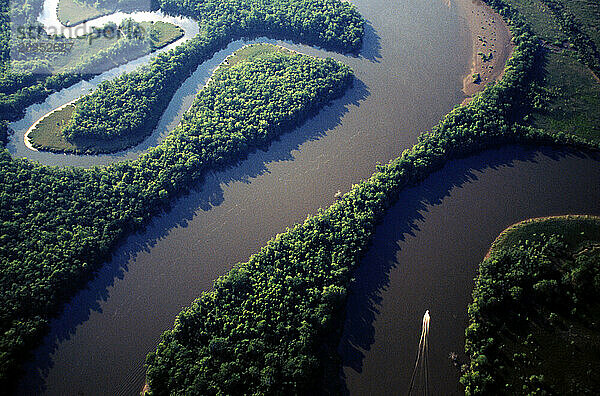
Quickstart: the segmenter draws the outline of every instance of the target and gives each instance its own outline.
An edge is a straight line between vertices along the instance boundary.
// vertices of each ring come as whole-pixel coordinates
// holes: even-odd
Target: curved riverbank
[[[489,258],[493,251],[500,249],[503,244],[506,244],[506,238],[516,231],[531,225],[537,225],[554,221],[579,221],[583,220],[597,222],[600,224],[600,216],[588,215],[566,214],[568,215],[558,215],[538,217],[523,220],[513,224],[502,231],[491,245],[488,251],[484,257],[484,260]],[[512,242],[518,242],[517,240]]]
[[[522,133],[508,116],[522,106],[528,95],[536,43],[530,40],[531,34],[521,21],[512,20],[512,25],[518,32],[518,44],[508,64],[502,83],[487,87],[483,95],[469,105],[456,108],[446,116],[431,131],[420,136],[418,143],[397,158],[382,166],[367,180],[355,185],[334,204],[298,225],[275,237],[260,251],[246,262],[237,264],[231,272],[214,283],[214,291],[204,293],[178,315],[173,328],[163,334],[155,352],[149,354],[146,361],[149,387],[160,394],[182,393],[194,388],[199,393],[215,392],[229,394],[243,388],[250,393],[272,393],[274,389],[307,393],[331,384],[332,375],[342,368],[334,346],[340,342],[339,322],[343,320],[346,298],[353,274],[370,243],[375,226],[405,188],[416,185],[452,160],[495,146],[515,142],[537,142],[539,137],[532,133]],[[173,377],[172,372],[194,374]],[[192,334],[204,334],[200,340]],[[206,362],[198,368],[194,362]],[[271,325],[272,318],[277,318],[276,325]],[[246,363],[244,367],[237,365],[241,360]]]
[[[83,249],[80,237],[68,235],[62,238],[71,257],[58,265],[70,274],[39,286],[46,278],[47,266],[37,272],[40,264],[19,269],[23,274],[36,271],[36,277],[30,276],[23,282],[39,299],[40,311],[48,312],[57,311],[76,287],[83,287],[125,235],[143,228],[150,218],[169,206],[170,201],[185,193],[190,184],[199,183],[208,173],[235,163],[257,149],[267,146],[271,141],[316,113],[329,102],[339,98],[353,83],[353,74],[349,68],[331,59],[319,59],[303,55],[282,55],[264,51],[267,55],[255,62],[243,62],[216,75],[211,85],[195,99],[193,106],[176,131],[163,143],[136,162],[129,162],[107,169],[94,169],[88,172],[35,167],[30,173],[27,183],[35,183],[40,173],[54,172],[39,184],[49,183],[67,192],[69,205],[78,209],[62,217],[55,215],[56,203],[61,201],[53,191],[43,193],[47,204],[32,218],[27,211],[18,209],[21,204],[17,195],[35,196],[40,193],[35,187],[25,189],[23,183],[13,190],[14,201],[4,212],[9,216],[18,210],[19,229],[34,230],[42,228],[34,225],[37,220],[51,218],[77,229],[85,228],[85,233],[89,235],[89,247]],[[20,165],[29,165],[23,161],[11,161],[4,152],[3,167],[7,175]],[[221,122],[233,113],[246,120],[244,125]],[[32,337],[24,346],[15,341],[8,355],[18,348],[32,348],[36,340]],[[120,171],[124,171],[129,183],[114,183]],[[14,371],[21,356],[5,366]],[[38,335],[44,331],[46,321],[34,328]],[[30,232],[23,244],[38,240]],[[24,313],[16,312],[11,317],[28,318]],[[106,215],[104,208],[120,205]],[[120,196],[120,200],[108,201],[108,196]],[[310,78],[312,72],[324,77],[320,79]],[[35,248],[29,248],[27,253],[32,256],[36,254]],[[2,381],[9,382],[9,376],[3,373]],[[202,120],[203,129],[199,129],[196,120]],[[94,222],[86,222],[86,216],[95,218]],[[62,298],[46,298],[51,293]],[[239,100],[235,103],[229,102],[232,97]],[[126,192],[120,188],[134,187]],[[51,319],[43,316],[40,321]],[[117,215],[121,220],[113,221]],[[177,155],[171,154],[178,148]]]
[[[483,90],[487,84],[501,78],[504,69],[504,65],[512,52],[511,36],[509,28],[500,16],[492,9],[484,3],[467,0],[456,0],[457,9],[466,22],[471,36],[472,45],[471,66],[470,72],[463,78],[463,92],[468,96],[462,103],[467,104],[474,94]],[[58,0],[48,0],[39,19],[47,29],[62,29],[68,28],[59,21],[53,2],[58,6]],[[93,155],[112,154],[117,153],[125,149],[134,148],[141,143],[137,142],[136,144],[129,144],[124,147],[114,148],[107,150],[91,150],[87,147],[84,151],[72,150],[41,150],[59,154]],[[61,105],[38,118],[32,126],[28,128],[23,136],[25,147],[31,150],[38,151],[32,144],[27,136],[35,125],[52,113],[65,107]],[[86,21],[76,26],[71,26],[76,35],[83,34],[84,29],[91,29],[91,25],[87,27]],[[104,19],[115,21],[115,14],[105,18],[94,18],[94,26],[105,23]],[[143,12],[131,14],[135,19],[147,18],[149,13]],[[491,59],[484,61],[479,54],[483,53],[482,50],[489,54],[493,54]],[[476,74],[482,78],[476,84],[471,77]],[[116,20],[122,19],[128,15],[119,12]],[[161,18],[161,13],[156,13],[155,17]],[[66,103],[73,103],[74,100]]]
[[[372,27],[366,35],[363,56],[357,57],[333,54],[313,48],[294,45],[290,47],[312,55],[332,56],[351,66],[358,78],[354,88],[302,127],[284,136],[265,151],[260,151],[228,172],[219,172],[202,183],[202,190],[176,202],[176,209],[155,219],[148,233],[131,237],[128,244],[117,252],[113,261],[102,271],[104,275],[91,285],[86,297],[78,298],[52,326],[52,330],[38,362],[47,394],[62,394],[77,391],[108,394],[137,393],[143,384],[143,356],[155,347],[158,334],[172,325],[175,314],[197,296],[199,290],[209,289],[216,278],[229,268],[230,264],[247,258],[275,234],[331,202],[336,191],[347,191],[353,183],[371,174],[376,161],[386,162],[414,144],[418,132],[428,129],[463,99],[460,89],[467,57],[462,24],[454,12],[440,4],[419,2],[393,5],[394,12],[379,12],[390,4],[383,1],[361,3],[361,12],[371,19]],[[177,106],[196,93],[191,89],[175,99],[173,105]],[[37,372],[26,378],[33,389],[36,384]]]
[[[74,99],[47,113],[34,122],[27,130],[23,135],[23,139],[25,146],[29,149],[33,151],[40,151],[35,147],[34,147],[29,137],[30,133],[35,130],[39,123],[56,112],[57,112],[74,103],[80,99]]]
[[[79,143],[75,144],[68,142],[60,142],[72,146],[65,148],[36,144],[29,135],[34,131],[42,121],[79,100],[78,98],[59,107],[49,112],[36,121],[24,134],[24,142],[26,146],[33,151],[43,151],[64,154],[87,155],[96,155],[117,153],[140,144],[144,139],[133,139],[135,142],[129,143],[131,139],[126,140],[118,139],[113,139],[109,141],[102,141],[96,142],[92,141],[86,142],[87,144],[83,146]],[[266,53],[277,52],[283,52],[301,54],[299,51],[288,49],[281,45],[277,45],[261,42],[248,44],[237,50],[236,50],[219,63],[201,89],[209,85],[214,75],[223,67],[230,67],[232,58],[239,57],[238,61],[253,59]],[[255,51],[251,51],[251,47],[256,47]],[[61,133],[57,129],[54,133]],[[56,137],[59,138],[66,139],[63,137]]]
[[[94,28],[100,28],[111,22],[118,25],[125,19],[132,19],[138,22],[146,21],[151,22],[161,21],[171,23],[184,29],[184,37],[168,46],[169,48],[173,48],[195,36],[199,33],[198,22],[184,16],[175,16],[166,14],[161,11],[137,11],[129,13],[120,11],[87,20],[74,25],[65,26],[59,19],[57,13],[57,8],[60,0],[44,0],[43,7],[41,12],[38,18],[38,22],[42,24],[47,33],[52,34],[61,34],[68,38],[73,38],[87,34],[92,32]]]
[[[506,226],[525,218],[540,217],[550,213],[587,213],[600,214],[600,189],[589,189],[582,181],[600,183],[600,158],[588,157],[568,151],[560,152],[544,147],[505,146],[452,162],[416,187],[405,190],[378,227],[372,245],[354,275],[355,281],[349,293],[348,309],[340,351],[344,364],[344,375],[350,395],[391,394],[407,391],[414,365],[414,353],[419,341],[423,311],[429,308],[432,318],[430,348],[430,394],[459,395],[465,392],[459,382],[460,372],[448,357],[451,352],[456,353],[461,364],[469,361],[465,353],[465,329],[468,325],[467,308],[472,301],[473,280],[477,274],[477,267],[492,242]]]
[[[600,328],[597,321],[598,309],[600,246],[600,217],[564,215],[529,219],[510,227],[494,242],[491,255],[479,265],[472,301],[468,309],[469,325],[466,330],[466,351],[471,359],[461,378],[467,394],[479,395],[496,394],[525,394],[540,393],[565,395],[598,394],[600,387],[598,376],[593,375],[600,367],[598,353],[592,353],[600,344]],[[507,365],[501,362],[513,362]]]

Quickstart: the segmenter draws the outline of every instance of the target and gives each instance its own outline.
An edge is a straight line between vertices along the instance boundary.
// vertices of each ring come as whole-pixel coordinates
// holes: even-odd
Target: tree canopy
[[[600,285],[600,219],[586,216],[570,216],[535,220],[518,224],[505,231],[494,245],[487,259],[480,264],[469,312],[469,325],[466,331],[466,350],[471,360],[460,381],[465,385],[467,395],[505,394],[510,395],[525,394],[596,395],[600,389],[598,351],[600,340],[600,327],[597,323],[598,301]]]
[[[197,300],[178,315],[172,329],[165,332],[156,350],[147,356],[147,377],[150,395],[180,394],[311,394],[321,392],[324,385],[339,373],[339,360],[336,349],[339,340],[347,292],[352,274],[369,245],[376,223],[395,200],[402,189],[417,183],[452,159],[503,143],[540,141],[577,144],[577,139],[564,136],[548,136],[538,130],[523,126],[517,109],[526,109],[538,42],[521,19],[508,8],[502,8],[501,12],[510,19],[516,45],[512,58],[508,61],[503,79],[495,85],[489,86],[467,106],[457,107],[429,132],[422,135],[416,145],[388,164],[382,166],[367,180],[355,185],[333,205],[274,238],[258,253],[215,282],[213,291],[202,293]]]
[[[200,92],[179,126],[158,146],[151,149],[137,160],[89,169],[47,167],[21,159],[13,159],[5,148],[0,153],[0,366],[0,382],[3,386],[15,378],[13,374],[46,329],[49,318],[90,279],[94,271],[105,261],[120,238],[130,232],[140,229],[153,215],[167,207],[171,200],[199,181],[205,173],[238,161],[254,149],[265,145],[281,133],[289,130],[330,101],[341,95],[352,82],[353,76],[349,68],[331,59],[320,59],[288,53],[274,53],[268,56],[222,69],[214,75],[209,85]]]
[[[263,35],[275,38],[291,39],[332,49],[349,52],[359,50],[362,42],[364,20],[350,3],[334,0],[279,0],[275,1],[241,0],[227,1],[212,0],[203,2],[169,1],[159,2],[158,6],[167,13],[185,15],[198,20],[201,27],[199,35],[182,45],[168,52],[160,54],[145,67],[101,84],[96,91],[78,101],[70,123],[63,132],[68,139],[89,138],[104,140],[136,137],[135,143],[141,141],[151,133],[176,90],[199,64],[207,60],[217,51],[233,40],[244,37]]]

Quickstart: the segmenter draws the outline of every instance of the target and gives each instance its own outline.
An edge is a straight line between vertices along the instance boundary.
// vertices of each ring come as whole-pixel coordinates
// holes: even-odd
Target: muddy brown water
[[[144,357],[154,349],[161,333],[172,326],[175,315],[238,261],[244,261],[275,235],[333,202],[336,191],[347,191],[352,184],[371,175],[377,162],[387,162],[415,143],[418,134],[436,124],[440,118],[463,100],[462,80],[471,63],[470,35],[456,8],[439,1],[397,0],[360,1],[355,4],[369,22],[361,57],[350,57],[288,43],[283,44],[306,53],[337,58],[352,67],[357,77],[356,86],[301,127],[281,137],[265,151],[258,151],[227,171],[212,174],[190,194],[174,202],[172,210],[155,218],[144,232],[127,238],[99,273],[97,278],[66,307],[64,313],[51,323],[51,331],[29,365],[19,393],[58,395],[137,395],[144,384]],[[457,390],[457,372],[448,367],[447,352],[461,352],[465,315],[476,264],[494,238],[505,226],[527,217],[578,211],[598,214],[599,193],[593,188],[600,180],[597,160],[567,154],[511,147],[453,163],[425,181],[422,186],[406,191],[376,233],[374,244],[357,274],[348,304],[348,314],[341,347],[347,386],[351,394],[403,394],[408,384],[423,312],[431,309],[431,382],[442,394]],[[236,42],[193,75],[177,93],[159,127],[147,145],[155,144],[177,121],[218,60],[244,44]],[[79,158],[41,154],[34,158],[47,164],[91,166],[135,157],[143,147],[122,155]],[[60,105],[60,93],[35,109]]]

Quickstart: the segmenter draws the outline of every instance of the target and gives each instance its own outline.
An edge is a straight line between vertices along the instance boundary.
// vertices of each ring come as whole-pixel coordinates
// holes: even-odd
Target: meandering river
[[[282,44],[308,54],[333,57],[351,66],[358,77],[354,88],[303,125],[231,169],[210,175],[194,192],[176,201],[171,211],[154,219],[145,232],[129,237],[86,290],[82,291],[56,320],[28,370],[19,393],[28,394],[138,395],[144,381],[144,355],[153,350],[161,333],[172,325],[175,315],[238,261],[245,260],[277,233],[333,202],[334,194],[371,175],[377,162],[387,162],[415,143],[417,135],[437,123],[440,118],[463,100],[462,81],[471,64],[471,39],[465,22],[455,6],[441,1],[399,0],[356,0],[356,6],[369,22],[361,57],[351,57],[289,43]],[[431,309],[431,379],[437,394],[457,390],[458,373],[451,367],[446,355],[451,351],[460,352],[467,305],[476,265],[495,236],[506,226],[527,217],[573,212],[600,214],[600,193],[590,186],[600,185],[600,168],[597,160],[548,152],[530,151],[513,147],[454,162],[416,188],[406,191],[378,230],[374,243],[353,283],[341,350],[344,361],[349,393],[404,393],[417,345],[421,319],[425,309]],[[10,125],[16,132],[8,146],[13,154],[49,164],[87,166],[134,158],[173,129],[216,65],[245,42],[237,41],[203,65],[180,87],[150,139],[120,155],[76,156],[28,151],[22,144],[23,133],[38,117],[94,88],[98,82],[146,63],[150,55],[50,96],[44,103],[28,107],[25,118]]]
[[[467,306],[470,301],[477,266],[498,234],[508,226],[520,220],[534,217],[572,213],[600,214],[600,159],[542,148],[505,147],[501,149],[486,151],[476,156],[453,162],[418,186],[404,191],[375,233],[374,243],[356,274],[348,304],[344,332],[339,350],[343,358],[346,384],[351,394],[362,395],[407,394],[421,331],[421,319],[425,310],[430,309],[429,356],[429,383],[432,394],[447,395],[462,393],[458,383],[459,373],[449,358],[450,352],[457,352],[462,363],[467,362],[464,352],[464,333],[467,323]]]

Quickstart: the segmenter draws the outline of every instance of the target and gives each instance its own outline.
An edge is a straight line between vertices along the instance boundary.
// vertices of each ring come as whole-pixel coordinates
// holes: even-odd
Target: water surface
[[[431,395],[462,394],[458,384],[459,372],[451,363],[449,354],[456,351],[464,364],[464,333],[467,323],[467,306],[470,302],[477,267],[498,234],[510,225],[528,218],[567,213],[600,215],[600,159],[545,149],[507,147],[499,150],[487,151],[470,158],[453,162],[424,181],[420,186],[405,190],[376,231],[373,245],[362,262],[351,288],[343,337],[339,350],[343,358],[346,384],[351,394],[407,394],[414,365],[421,331],[421,319],[425,310],[430,309],[429,364],[429,379]]]

